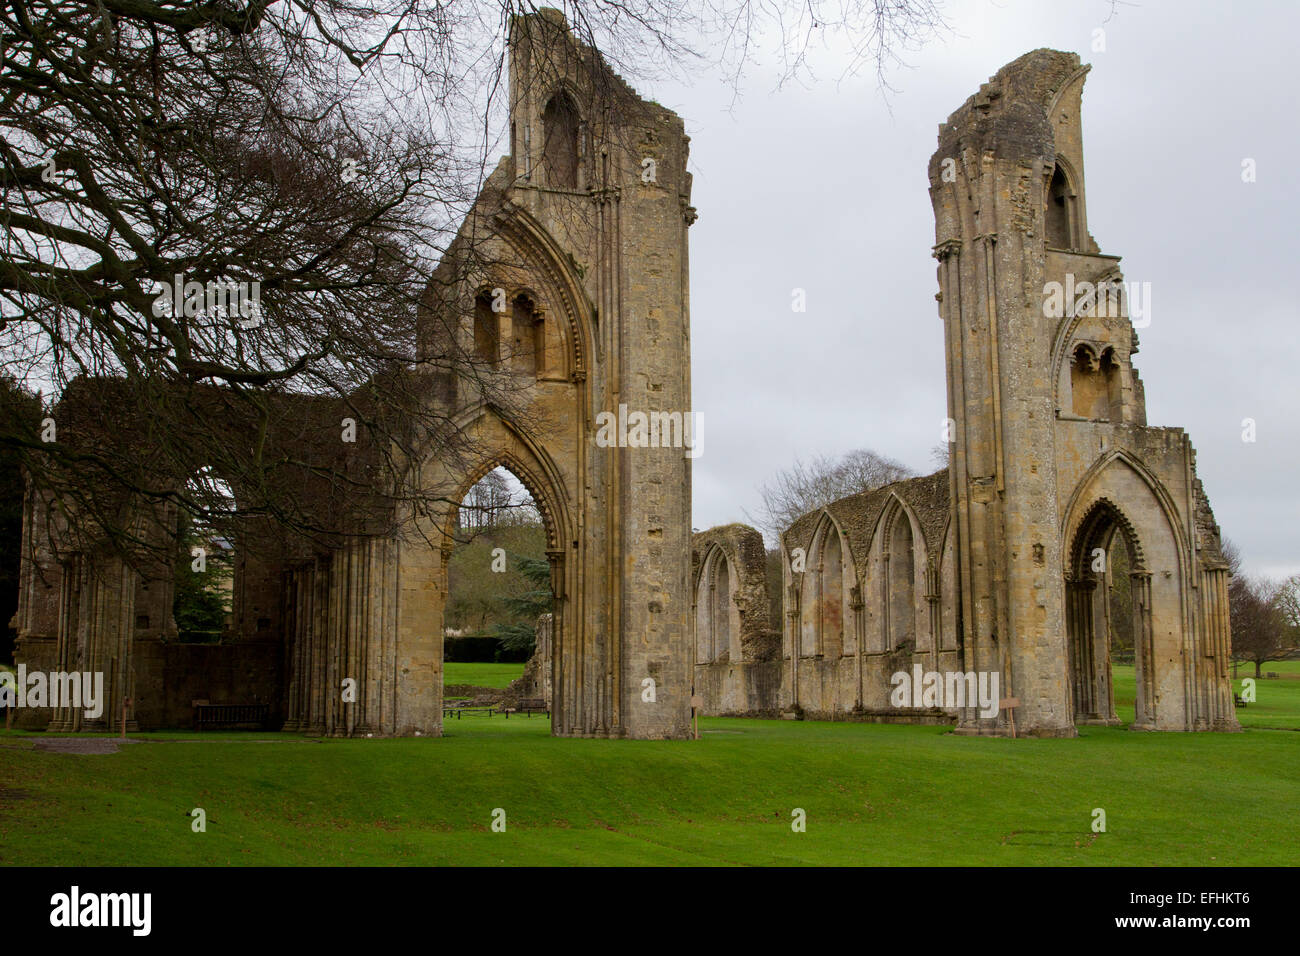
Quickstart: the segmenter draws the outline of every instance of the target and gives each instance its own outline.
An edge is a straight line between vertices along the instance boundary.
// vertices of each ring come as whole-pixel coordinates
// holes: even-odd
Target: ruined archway
[[[1116,547],[1124,548],[1131,599],[1133,652],[1136,676],[1135,716],[1131,729],[1190,730],[1194,703],[1187,685],[1187,643],[1193,638],[1186,618],[1188,607],[1186,553],[1179,531],[1169,519],[1168,496],[1162,486],[1126,455],[1114,454],[1101,458],[1081,483],[1071,501],[1063,529],[1064,542],[1067,649],[1066,662],[1075,723],[1120,724],[1114,704],[1111,667],[1109,587],[1113,585],[1113,555]]]
[[[733,566],[732,559],[720,544],[714,543],[709,547],[701,561],[695,584],[695,664],[737,661],[742,659],[741,631],[742,627],[739,609],[736,602],[737,593],[742,584],[739,570]]]
[[[412,527],[399,544],[397,583],[399,605],[394,657],[399,669],[400,693],[413,714],[441,729],[446,605],[448,598],[448,568],[456,538],[461,505],[470,490],[496,468],[508,470],[529,493],[545,530],[546,557],[550,560],[554,634],[551,677],[554,697],[552,732],[571,736],[588,716],[581,690],[591,670],[590,651],[573,631],[572,614],[580,612],[581,602],[572,599],[579,586],[575,571],[583,553],[571,516],[570,495],[558,464],[495,409],[485,406],[466,411],[457,423],[472,458],[451,460],[435,456],[424,463],[415,478],[437,503],[425,514],[412,517]]]
[[[549,644],[554,616],[553,571],[547,550],[548,536],[543,511],[521,480],[508,467],[498,466],[472,485],[454,512],[452,525],[443,543],[441,593],[445,594],[443,635],[442,694],[444,717],[452,716],[449,708],[497,704],[501,696],[516,696],[501,690],[522,676],[532,657],[530,687],[542,692],[517,695],[549,702],[552,658]],[[444,731],[465,724],[444,720]]]
[[[1072,544],[1070,568],[1066,578],[1067,661],[1069,672],[1073,718],[1076,724],[1120,724],[1115,705],[1113,679],[1113,636],[1119,623],[1112,619],[1111,591],[1126,585],[1131,598],[1133,650],[1137,681],[1135,727],[1150,722],[1153,702],[1142,678],[1153,671],[1149,643],[1145,638],[1145,600],[1149,600],[1144,559],[1131,522],[1110,500],[1100,499],[1091,507],[1081,523]],[[1116,573],[1128,575],[1128,582],[1116,581]]]
[[[802,577],[801,612],[798,653],[800,657],[836,660],[844,654],[846,622],[850,619],[846,611],[847,600],[856,582],[856,576],[842,531],[828,513],[822,515],[808,551],[806,570]]]
[[[555,596],[552,730],[558,735],[655,739],[688,737],[692,679],[691,461],[700,450],[691,437],[688,228],[694,220],[685,126],[677,115],[634,94],[552,11],[513,18],[509,44],[511,154],[491,171],[453,241],[429,236],[438,258],[406,343],[380,346],[419,414],[376,400],[369,382],[344,395],[285,394],[284,435],[266,444],[291,461],[302,524],[314,533],[296,537],[244,572],[236,609],[261,637],[221,655],[220,669],[198,655],[165,655],[132,605],[134,579],[108,560],[92,586],[81,562],[67,570],[67,587],[27,588],[17,615],[24,662],[47,666],[78,645],[67,630],[75,619],[86,646],[119,648],[114,696],[160,702],[152,726],[175,726],[191,672],[255,673],[261,683],[231,685],[232,705],[263,697],[285,730],[341,736],[438,736],[442,728],[441,674],[447,525],[466,490],[492,467],[507,467],[530,490],[543,517]],[[23,580],[61,557],[29,548]],[[132,693],[132,664],[142,650],[153,655],[140,670],[147,685]],[[647,445],[628,432],[629,418],[647,422],[656,439]],[[656,177],[642,180],[642,161],[651,141]],[[48,501],[34,502],[30,529],[45,523]],[[397,421],[386,433],[367,424],[388,415]],[[94,620],[62,611],[94,606]]]

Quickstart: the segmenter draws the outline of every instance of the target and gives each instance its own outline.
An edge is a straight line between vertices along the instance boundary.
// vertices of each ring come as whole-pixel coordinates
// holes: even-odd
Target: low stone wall
[[[548,710],[552,705],[552,651],[554,635],[553,615],[548,613],[540,616],[536,626],[536,646],[533,654],[526,663],[523,675],[514,681],[502,692],[504,697],[515,699],[528,698],[543,699]]]
[[[133,712],[139,730],[190,728],[193,724],[193,699],[204,699],[213,704],[264,704],[270,706],[270,726],[277,729],[283,724],[282,693],[282,650],[279,642],[244,642],[208,645],[169,643],[149,639],[134,641],[133,650],[137,692]],[[20,643],[18,656],[29,672],[54,670],[56,658],[54,640],[27,640]],[[45,730],[53,716],[53,708],[16,708],[13,726],[29,730]],[[103,709],[115,728],[120,714],[121,701],[106,701]]]
[[[279,642],[242,642],[229,644],[199,645],[153,642],[136,642],[136,688],[154,688],[137,699],[135,713],[141,729],[191,727],[193,720],[193,699],[207,699],[213,704],[264,704],[270,706],[270,727],[277,729],[283,724],[282,689],[283,652]]]
[[[777,660],[761,662],[717,662],[710,664],[696,664],[694,670],[695,694],[703,697],[705,704],[703,713],[709,716],[729,716],[774,717],[779,715],[783,662]]]

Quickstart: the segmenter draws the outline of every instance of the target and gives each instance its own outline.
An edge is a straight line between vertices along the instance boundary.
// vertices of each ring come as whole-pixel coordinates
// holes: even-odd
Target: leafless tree
[[[1286,587],[1275,582],[1247,575],[1242,568],[1239,549],[1225,538],[1222,549],[1233,577],[1229,585],[1229,601],[1233,659],[1254,663],[1256,678],[1260,677],[1263,663],[1283,659],[1295,646],[1295,632],[1288,620]]]
[[[184,508],[216,529],[232,518],[230,497],[205,494],[185,478],[204,465],[232,488],[239,512],[309,536],[338,532],[338,504],[407,489],[402,472],[418,449],[457,454],[452,418],[434,398],[448,378],[469,379],[499,407],[512,408],[511,389],[468,348],[422,349],[415,333],[419,316],[447,303],[431,285],[437,274],[447,286],[480,267],[473,242],[453,244],[498,151],[504,92],[505,41],[515,17],[538,9],[520,0],[16,0],[0,9],[0,175],[5,233],[0,243],[0,351],[4,373],[46,402],[47,422],[0,422],[0,437],[66,506],[61,514],[127,550],[142,537],[127,502]],[[772,35],[788,78],[807,70],[809,50],[823,34],[842,33],[859,59],[881,68],[942,25],[932,0],[779,0],[758,5],[747,0],[582,0],[563,6],[573,30],[598,61],[634,79],[712,61],[739,77],[759,35]],[[344,419],[355,423],[357,442],[339,438]]]
[[[531,494],[501,468],[490,472],[470,488],[460,507],[457,540],[461,543],[469,542],[478,532],[505,525],[538,524],[542,520]]]
[[[779,472],[771,481],[760,486],[762,504],[759,516],[749,518],[772,539],[777,539],[799,517],[841,498],[875,489],[915,474],[901,463],[866,449],[857,449],[837,459],[819,455],[806,464],[798,460],[790,469]]]

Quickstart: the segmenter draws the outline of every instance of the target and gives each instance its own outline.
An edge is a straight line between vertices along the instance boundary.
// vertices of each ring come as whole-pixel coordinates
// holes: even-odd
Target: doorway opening
[[[529,491],[507,467],[497,467],[471,486],[460,503],[452,527],[451,551],[446,561],[446,597],[443,639],[443,684],[444,734],[469,728],[460,722],[471,717],[497,717],[520,701],[550,700],[544,689],[550,678],[549,651],[554,605],[546,529],[541,511]],[[535,706],[524,708],[530,711],[546,710]]]

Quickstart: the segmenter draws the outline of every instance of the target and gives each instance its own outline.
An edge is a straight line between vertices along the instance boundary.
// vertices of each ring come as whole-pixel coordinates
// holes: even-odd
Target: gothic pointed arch
[[[891,492],[877,524],[881,561],[882,650],[895,651],[901,648],[924,649],[928,647],[930,627],[925,605],[925,596],[928,592],[926,578],[929,560],[924,533],[916,514],[909,504],[895,492]]]
[[[547,100],[542,112],[543,138],[543,165],[547,187],[559,189],[577,189],[579,185],[581,156],[582,122],[581,113],[573,96],[564,86],[560,86]]]
[[[695,663],[737,662],[743,658],[740,614],[737,605],[737,594],[741,584],[740,572],[725,548],[716,541],[709,545],[700,561],[695,578],[696,646]]]
[[[1116,585],[1112,563],[1115,547],[1123,543],[1127,557],[1124,570],[1131,595],[1132,637],[1136,684],[1133,728],[1191,730],[1198,705],[1188,688],[1190,673],[1203,664],[1193,649],[1198,638],[1191,620],[1196,598],[1191,589],[1191,555],[1168,490],[1134,455],[1118,449],[1100,457],[1077,484],[1066,506],[1062,527],[1068,649],[1066,662],[1075,721],[1081,723],[1118,723],[1122,719],[1116,710],[1111,675],[1113,625],[1108,594]]]
[[[823,509],[811,537],[806,556],[806,564],[801,583],[798,653],[804,657],[837,658],[846,653],[846,645],[851,652],[855,643],[853,634],[848,629],[850,600],[857,581],[853,560],[844,531],[829,511]]]
[[[562,253],[559,245],[542,224],[525,209],[517,204],[505,203],[492,220],[493,229],[510,247],[521,266],[519,271],[530,278],[530,290],[536,307],[546,311],[542,319],[545,327],[542,360],[546,376],[561,380],[585,380],[596,340],[594,308],[586,293],[572,257]]]

